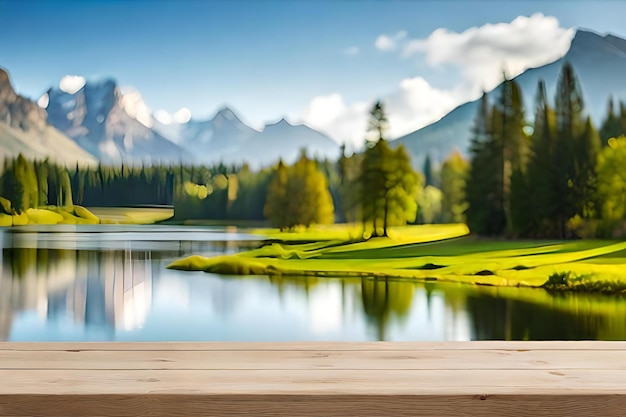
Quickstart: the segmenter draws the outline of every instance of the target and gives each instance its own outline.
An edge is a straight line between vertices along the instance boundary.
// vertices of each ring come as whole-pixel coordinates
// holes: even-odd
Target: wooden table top
[[[356,343],[0,343],[0,416],[117,416],[291,416],[504,416],[508,415],[531,416],[626,416],[626,342],[495,342]]]

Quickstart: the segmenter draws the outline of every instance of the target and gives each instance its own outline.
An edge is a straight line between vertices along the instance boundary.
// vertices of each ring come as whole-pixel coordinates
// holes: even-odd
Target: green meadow
[[[313,227],[302,232],[283,232],[273,229],[258,229],[253,231],[266,239],[259,248],[237,254],[208,258],[193,256],[174,261],[168,268],[236,275],[266,275],[340,277],[365,276],[399,278],[420,281],[435,281],[506,287],[543,287],[558,290],[581,290],[607,292],[621,292],[626,289],[626,242],[605,240],[548,241],[544,240],[500,240],[471,237],[467,227],[462,224],[446,225],[423,225],[392,228],[388,236],[364,240],[359,237],[362,232],[360,228],[352,226]]]
[[[77,205],[69,206],[46,206],[38,208],[29,208],[19,213],[12,212],[10,209],[0,210],[0,226],[48,225],[61,224],[151,224],[172,218],[173,214],[173,209],[151,208],[87,208]]]

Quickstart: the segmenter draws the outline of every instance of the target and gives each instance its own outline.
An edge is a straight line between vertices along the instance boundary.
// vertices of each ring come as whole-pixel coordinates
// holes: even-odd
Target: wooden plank
[[[225,417],[237,416],[272,417],[435,417],[503,417],[507,416],[526,417],[560,416],[593,417],[623,417],[626,406],[626,397],[607,394],[584,396],[538,395],[497,395],[491,396],[465,395],[384,396],[374,393],[358,397],[341,395],[329,396],[264,396],[244,395],[222,396],[200,396],[181,393],[177,395],[156,394],[147,396],[119,395],[62,396],[46,395],[33,397],[15,396],[0,396],[0,415],[8,417],[176,417],[214,416]]]
[[[243,415],[287,417],[476,416],[624,416],[626,407],[626,343],[622,342],[491,342],[377,343],[22,343],[0,343],[0,417],[126,417],[239,416]]]
[[[212,351],[219,350],[232,351],[247,350],[306,351],[332,350],[341,351],[386,350],[394,351],[439,350],[622,350],[626,350],[626,341],[477,341],[465,342],[458,342],[82,342],[78,343],[72,342],[4,342],[0,343],[0,350],[40,351],[61,350],[89,350],[122,351],[134,350],[141,351],[167,350],[174,351]]]
[[[150,395],[155,394],[236,395],[351,395],[362,396],[374,393],[381,395],[589,395],[614,394],[626,395],[626,373],[618,370],[425,370],[418,371],[402,370],[225,370],[65,370],[2,370],[0,374],[0,395]]]
[[[158,350],[138,351],[134,350],[122,351],[80,350],[34,351],[0,350],[0,369],[56,369],[165,370],[229,370],[264,369],[305,370],[309,369],[366,370],[404,369],[408,370],[471,369],[607,369],[626,370],[626,352],[621,350],[605,350],[600,353],[596,350],[433,350],[400,351],[378,350],[349,351],[317,350],[277,351],[273,350],[203,351]]]

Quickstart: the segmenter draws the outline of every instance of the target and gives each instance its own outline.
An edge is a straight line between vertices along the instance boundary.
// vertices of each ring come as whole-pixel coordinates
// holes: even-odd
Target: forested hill
[[[626,40],[612,35],[603,36],[590,31],[580,29],[576,32],[569,49],[565,56],[557,61],[544,66],[528,70],[514,78],[521,89],[525,111],[528,119],[532,122],[534,98],[537,84],[540,79],[544,80],[548,98],[555,98],[558,75],[564,62],[569,62],[575,68],[585,100],[585,108],[597,126],[601,124],[607,108],[607,99],[611,96],[616,100],[626,101]],[[479,106],[479,99],[459,106],[438,121],[415,132],[406,135],[392,142],[403,143],[414,157],[414,164],[418,167],[422,166],[426,155],[429,155],[435,164],[441,163],[454,149],[458,149],[467,158],[469,154],[470,140],[470,130]],[[493,101],[503,85],[488,93],[489,100]]]

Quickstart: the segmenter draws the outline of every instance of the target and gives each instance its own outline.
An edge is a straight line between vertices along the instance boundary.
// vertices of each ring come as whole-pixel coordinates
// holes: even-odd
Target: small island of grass
[[[626,242],[602,240],[554,241],[519,240],[515,241],[481,239],[469,235],[469,229],[464,224],[407,226],[389,229],[389,237],[379,237],[366,240],[359,239],[359,228],[344,226],[313,227],[303,232],[285,232],[269,229],[253,231],[267,237],[259,248],[237,254],[208,258],[193,256],[178,260],[168,266],[172,269],[207,272],[230,275],[274,275],[336,277],[388,277],[427,281],[457,282],[477,285],[543,287],[553,289],[585,290],[609,292],[623,292],[626,288],[623,265],[626,261]]]
[[[0,227],[35,225],[78,224],[92,225],[97,224],[150,224],[169,219],[173,216],[173,210],[160,208],[128,208],[120,207],[88,208],[78,205],[55,206],[51,205],[21,210],[16,210],[8,199],[0,197]]]

